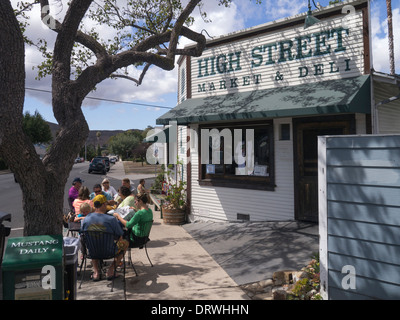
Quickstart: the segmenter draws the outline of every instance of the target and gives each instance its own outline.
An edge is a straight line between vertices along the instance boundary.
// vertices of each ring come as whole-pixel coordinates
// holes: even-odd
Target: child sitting
[[[91,212],[92,212],[92,208],[89,203],[85,202],[80,205],[80,212],[75,218],[74,222],[79,222],[85,218],[85,216]]]

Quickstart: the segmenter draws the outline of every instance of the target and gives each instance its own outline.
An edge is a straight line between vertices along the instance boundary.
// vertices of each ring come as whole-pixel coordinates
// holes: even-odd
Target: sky
[[[177,105],[177,96],[178,70],[177,65],[173,71],[165,71],[156,67],[151,67],[144,78],[142,85],[138,86],[133,82],[125,79],[105,80],[84,100],[82,108],[89,126],[90,130],[117,130],[144,129],[148,126],[156,126],[156,119]],[[275,20],[307,12],[308,0],[265,0],[260,4],[256,4],[256,0],[234,0],[229,9],[218,5],[217,0],[206,0],[203,8],[211,22],[206,23],[200,17],[197,8],[193,13],[195,20],[192,29],[199,32],[205,28],[209,36],[216,37]],[[36,67],[43,59],[35,47],[26,46],[25,58],[26,68],[26,93],[24,111],[33,114],[36,110],[49,122],[58,123],[53,115],[51,104],[51,76],[36,81],[37,73]],[[389,73],[389,61],[387,32],[386,0],[371,0],[371,29],[373,64],[374,70]],[[40,19],[39,8],[34,8],[31,14],[31,25],[27,32],[32,39],[39,36],[47,38],[49,44],[54,43],[55,33],[42,24]],[[400,0],[392,0],[392,6],[396,74],[400,74]],[[113,36],[109,31],[96,26],[103,37]],[[62,9],[51,7],[56,16],[63,14]],[[314,0],[324,7],[329,4],[329,0]],[[185,38],[180,41],[181,47],[189,43]],[[17,0],[11,0],[12,6],[16,7]],[[131,73],[137,76],[137,71],[132,68]]]

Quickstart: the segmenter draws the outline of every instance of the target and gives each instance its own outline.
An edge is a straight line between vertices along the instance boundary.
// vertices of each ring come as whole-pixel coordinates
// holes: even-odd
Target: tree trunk
[[[61,128],[61,130],[42,162],[37,154],[32,143],[23,131],[22,126],[25,84],[24,43],[19,26],[9,1],[0,1],[0,68],[0,153],[16,177],[22,190],[24,215],[24,235],[60,234],[62,230],[62,222],[65,184],[73,165],[74,159],[83,145],[89,131],[88,127],[81,110],[82,99],[75,98],[75,90],[67,86],[60,89],[61,83],[53,83],[53,109]]]
[[[41,185],[28,185],[23,191],[23,199],[24,219],[25,223],[24,228],[24,236],[37,235],[53,235],[62,233],[62,226],[64,190],[65,184],[61,183],[55,179],[48,179],[48,181]]]

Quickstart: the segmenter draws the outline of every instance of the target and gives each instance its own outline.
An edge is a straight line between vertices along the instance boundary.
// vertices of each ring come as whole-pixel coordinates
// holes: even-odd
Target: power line
[[[168,109],[173,109],[172,107],[168,107],[156,105],[154,105],[139,103],[130,102],[117,100],[103,98],[99,98],[87,96],[86,99],[90,99],[94,100],[110,102],[117,103],[126,104],[143,106],[159,108]],[[51,93],[51,91],[42,89],[32,88],[27,87],[24,89],[35,91],[49,93]]]

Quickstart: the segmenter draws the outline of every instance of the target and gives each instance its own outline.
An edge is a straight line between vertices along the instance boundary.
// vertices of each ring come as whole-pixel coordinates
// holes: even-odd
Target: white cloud
[[[201,10],[207,12],[207,19],[212,21],[210,22],[206,22],[201,18],[199,10],[197,8],[193,11],[192,16],[194,17],[195,21],[191,29],[197,32],[201,32],[205,30],[203,33],[207,38],[212,37],[218,37],[225,34],[245,28],[244,27],[244,20],[238,9],[237,3],[232,3],[230,7],[226,8],[223,6],[219,6],[217,1],[204,1],[204,4]],[[180,48],[192,42],[188,39],[182,38],[180,42]]]
[[[373,62],[373,66],[376,71],[386,72],[390,71],[389,63],[388,34],[387,19],[380,22],[378,17],[372,11],[372,46]],[[397,73],[399,73],[400,63],[400,8],[394,8],[392,11],[392,18],[393,28],[394,42],[395,66]]]

